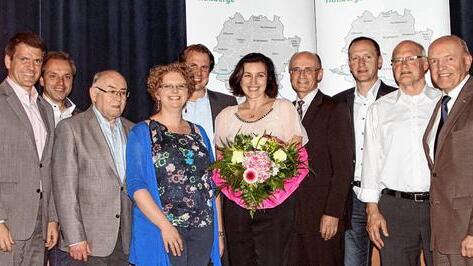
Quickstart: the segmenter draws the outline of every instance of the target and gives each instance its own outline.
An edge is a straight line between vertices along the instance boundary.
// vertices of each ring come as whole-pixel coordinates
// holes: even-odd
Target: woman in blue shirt
[[[208,138],[204,130],[199,126],[182,119],[182,110],[187,100],[194,90],[194,82],[191,73],[186,65],[176,63],[168,65],[151,68],[147,83],[148,91],[156,104],[157,112],[147,120],[136,125],[129,134],[127,146],[127,187],[129,195],[134,201],[132,235],[130,251],[130,262],[139,266],[144,265],[208,265],[210,259],[214,265],[220,265],[218,231],[217,212],[215,206],[214,186],[210,178],[210,173],[207,169],[213,159]]]

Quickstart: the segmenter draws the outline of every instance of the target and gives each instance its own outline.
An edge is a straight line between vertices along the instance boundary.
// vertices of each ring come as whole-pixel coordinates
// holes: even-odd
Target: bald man
[[[435,265],[473,265],[473,172],[471,168],[473,159],[473,81],[468,73],[472,62],[472,58],[464,41],[456,36],[444,36],[434,41],[429,47],[428,56],[432,80],[436,87],[443,91],[443,98],[437,103],[423,138],[424,147],[431,173],[430,201],[431,205],[432,245]]]
[[[58,203],[57,210],[60,224],[64,239],[61,249],[68,252],[72,258],[71,265],[128,265],[128,254],[130,238],[131,208],[131,202],[126,194],[125,179],[125,160],[126,138],[132,123],[121,116],[129,95],[124,77],[116,71],[109,70],[98,73],[94,76],[93,83],[89,90],[92,105],[87,111],[60,122],[56,129],[57,133],[53,149],[53,194]]]

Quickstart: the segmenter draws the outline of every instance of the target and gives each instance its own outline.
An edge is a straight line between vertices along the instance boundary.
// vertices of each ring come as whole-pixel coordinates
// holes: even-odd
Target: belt
[[[361,189],[361,181],[353,181],[351,182],[352,186],[360,187]]]
[[[430,197],[429,192],[403,192],[389,189],[385,188],[386,189],[383,189],[381,193],[384,195],[388,195],[393,196],[397,198],[401,198],[406,199],[413,200],[416,202],[423,202],[429,200]]]

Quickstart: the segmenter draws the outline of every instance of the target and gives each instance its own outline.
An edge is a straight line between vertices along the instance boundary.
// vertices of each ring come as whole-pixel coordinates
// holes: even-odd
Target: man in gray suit
[[[39,265],[43,263],[45,240],[46,238],[46,247],[51,248],[57,243],[57,217],[51,193],[50,163],[54,130],[54,120],[52,110],[48,103],[41,98],[34,87],[41,73],[41,67],[46,47],[42,40],[35,33],[18,33],[9,40],[5,50],[4,62],[8,72],[8,76],[0,85],[0,209],[0,265]]]
[[[61,249],[69,252],[72,258],[72,265],[128,265],[128,258],[130,237],[131,203],[126,193],[125,182],[125,160],[126,138],[132,123],[121,116],[128,96],[127,83],[121,74],[112,70],[96,73],[89,91],[93,105],[87,110],[68,119],[63,120],[57,125],[53,153],[52,167],[53,179],[53,193],[56,201],[59,220],[64,239]]]

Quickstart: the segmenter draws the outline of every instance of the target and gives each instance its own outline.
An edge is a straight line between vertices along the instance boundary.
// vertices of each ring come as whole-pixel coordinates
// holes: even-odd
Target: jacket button
[[[43,166],[43,164],[41,162],[39,166],[41,169]]]
[[[41,191],[39,188],[35,191],[38,193],[42,192]]]
[[[121,191],[124,191],[124,187],[122,185],[120,188]]]
[[[437,177],[437,173],[433,172],[432,175],[433,177]]]
[[[118,214],[116,214],[115,217],[118,218],[121,216]]]

